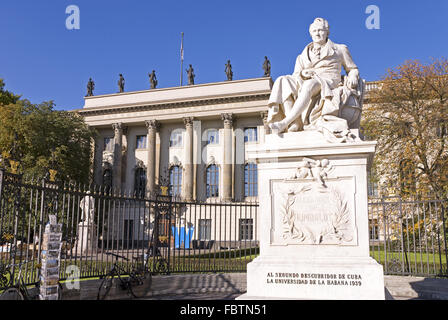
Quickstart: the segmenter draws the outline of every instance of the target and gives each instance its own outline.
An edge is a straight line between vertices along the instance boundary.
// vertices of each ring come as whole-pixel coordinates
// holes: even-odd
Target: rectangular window
[[[251,127],[249,128],[245,128],[244,131],[244,141],[247,142],[257,142],[258,140],[258,135],[257,128],[255,127]]]
[[[147,145],[147,135],[138,135],[136,139],[136,149],[146,149]]]
[[[112,137],[105,137],[104,140],[104,151],[108,151],[113,152],[114,142],[114,138]]]
[[[219,131],[215,129],[212,129],[207,131],[207,144],[219,144]]]
[[[211,165],[207,168],[206,175],[206,194],[207,198],[216,197],[220,196],[219,195],[219,167],[215,165]]]
[[[199,239],[197,239],[203,241],[206,240],[211,240],[211,219],[199,219],[198,222],[199,229],[198,236]]]
[[[253,219],[239,219],[239,240],[253,240]]]
[[[178,129],[177,129],[173,131],[170,136],[170,147],[182,147],[183,143],[183,131]]]
[[[170,178],[169,193],[172,196],[181,196],[182,184],[182,169],[178,166],[173,166],[169,171]]]
[[[244,193],[245,197],[254,197],[258,196],[258,172],[257,165],[253,163],[249,163],[245,165],[244,170]]]

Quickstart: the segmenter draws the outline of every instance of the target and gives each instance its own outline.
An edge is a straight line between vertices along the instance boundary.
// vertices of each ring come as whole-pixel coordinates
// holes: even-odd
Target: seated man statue
[[[359,125],[362,100],[363,81],[360,81],[358,68],[354,62],[347,47],[342,44],[336,44],[329,40],[329,24],[324,18],[316,18],[309,29],[313,42],[306,46],[302,53],[298,56],[293,74],[279,77],[274,83],[269,101],[268,123],[273,132],[281,133],[286,131],[291,132],[306,130],[316,130],[322,132],[327,140],[342,142],[358,138],[348,130]],[[348,75],[343,81],[341,74],[343,66]],[[343,112],[345,105],[350,107],[348,111]]]

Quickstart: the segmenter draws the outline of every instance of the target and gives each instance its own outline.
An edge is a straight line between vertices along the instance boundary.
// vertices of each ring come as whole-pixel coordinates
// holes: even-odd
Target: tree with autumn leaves
[[[423,194],[431,194],[439,198],[447,197],[448,191],[448,64],[448,60],[443,58],[433,60],[428,64],[423,64],[418,61],[408,61],[397,67],[389,70],[374,90],[369,91],[365,104],[361,126],[363,134],[370,139],[378,142],[373,166],[373,170],[383,189],[394,189],[400,196]]]
[[[28,176],[43,177],[47,174],[49,169],[57,170],[57,180],[74,181],[81,183],[88,183],[90,179],[91,140],[94,136],[95,132],[86,125],[83,118],[78,114],[74,112],[55,110],[53,101],[45,102],[36,105],[25,99],[6,90],[4,82],[0,78],[0,157],[4,166],[8,166],[9,159],[16,157],[19,162],[19,172]]]

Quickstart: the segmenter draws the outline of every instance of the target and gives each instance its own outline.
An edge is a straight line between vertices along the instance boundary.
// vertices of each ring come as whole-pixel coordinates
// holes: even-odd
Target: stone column
[[[195,118],[191,117],[184,118],[184,122],[186,129],[184,148],[185,152],[185,159],[184,166],[185,170],[184,189],[183,194],[184,192],[184,197],[186,201],[192,201],[193,199],[194,172],[193,161],[193,122]]]
[[[121,190],[122,163],[122,143],[123,131],[123,127],[122,123],[113,123],[112,126],[114,130],[114,148],[113,155],[114,153],[113,168],[112,167],[113,174],[113,188],[116,190]]]
[[[126,189],[126,183],[127,173],[126,175],[128,159],[127,161],[128,151],[127,153],[128,147],[128,128],[126,125],[124,128],[123,126],[122,146],[122,150],[121,177],[121,181],[123,186],[124,184],[124,189]]]
[[[233,154],[232,150],[233,124],[234,118],[233,114],[229,113],[225,113],[220,115],[224,123],[224,146],[223,150],[224,154],[224,162],[222,166],[223,185],[222,192],[222,201],[232,201],[232,185],[233,181],[232,176]]]
[[[102,184],[102,166],[103,150],[103,146],[100,140],[103,137],[98,137],[94,139],[93,140],[93,146],[94,150],[93,169],[93,180],[94,184],[98,186]]]
[[[150,197],[156,190],[155,178],[156,178],[156,136],[157,132],[160,128],[160,123],[156,120],[147,120],[145,122],[148,130],[147,139],[147,151],[148,149],[147,158],[147,177],[146,192]]]

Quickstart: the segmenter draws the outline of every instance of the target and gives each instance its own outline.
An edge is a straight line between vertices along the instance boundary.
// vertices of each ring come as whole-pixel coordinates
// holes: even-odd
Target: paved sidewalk
[[[179,275],[161,276],[153,277],[152,285],[148,297],[140,299],[143,300],[234,300],[246,291],[246,273],[236,273],[234,274],[197,274]],[[448,278],[431,278],[404,276],[384,276],[386,300],[448,300]],[[92,291],[96,298],[98,284],[92,284]],[[129,295],[123,294],[119,297],[115,297],[115,299],[129,299]],[[85,297],[77,297],[83,299],[88,299],[85,293]],[[87,293],[87,289],[82,291]]]
[[[195,294],[183,294],[165,295],[157,296],[149,298],[139,299],[142,300],[234,300],[243,293],[197,293]]]

